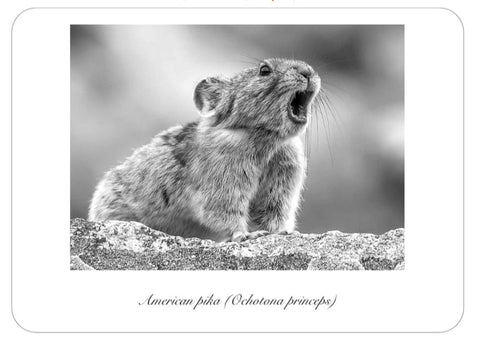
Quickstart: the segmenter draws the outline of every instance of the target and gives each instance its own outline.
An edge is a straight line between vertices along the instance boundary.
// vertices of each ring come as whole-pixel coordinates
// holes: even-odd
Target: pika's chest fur
[[[263,179],[268,178],[267,171],[277,164],[302,165],[303,151],[300,138],[294,137],[280,142],[274,137],[269,137],[268,133],[257,132],[253,134],[247,131],[237,129],[233,130],[225,129],[213,130],[209,128],[204,128],[197,122],[193,122],[181,127],[176,127],[158,135],[154,140],[152,149],[157,151],[156,169],[158,176],[157,183],[165,184],[163,188],[169,196],[169,201],[174,202],[175,196],[180,202],[179,207],[193,209],[197,212],[203,207],[208,206],[209,200],[219,198],[230,200],[232,204],[244,198],[246,203],[254,198]],[[167,155],[174,159],[163,159]]]

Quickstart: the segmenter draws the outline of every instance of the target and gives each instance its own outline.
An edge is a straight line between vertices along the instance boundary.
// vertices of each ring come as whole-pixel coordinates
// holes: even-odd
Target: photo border
[[[29,7],[19,12],[11,24],[10,43],[10,106],[11,110],[10,115],[10,128],[11,132],[10,143],[10,171],[11,175],[10,186],[10,197],[11,207],[10,211],[11,225],[10,233],[11,237],[10,268],[10,309],[12,317],[16,324],[23,330],[30,333],[164,333],[168,334],[179,333],[202,333],[211,334],[216,333],[221,334],[230,333],[234,334],[241,333],[290,333],[294,334],[301,333],[309,334],[318,333],[379,333],[383,334],[388,333],[445,333],[450,331],[457,327],[463,319],[465,311],[465,28],[463,22],[457,13],[450,9],[445,7],[333,7],[311,6],[264,7],[241,6],[217,6],[205,7],[191,6],[145,7],[109,7],[103,6],[101,7]],[[177,10],[188,9],[200,10],[223,9],[236,10],[234,9],[269,10],[310,9],[340,9],[369,10],[374,9],[397,10],[445,10],[450,12],[456,16],[460,23],[462,28],[462,84],[462,148],[463,152],[462,159],[462,313],[457,323],[452,327],[446,330],[440,331],[32,331],[22,327],[15,317],[13,310],[13,45],[13,32],[14,26],[18,18],[24,13],[30,10],[43,10],[41,9],[52,10],[58,9],[79,10],[85,9],[92,10],[130,10],[135,9],[146,10],[150,9],[163,10],[168,10],[173,9]]]

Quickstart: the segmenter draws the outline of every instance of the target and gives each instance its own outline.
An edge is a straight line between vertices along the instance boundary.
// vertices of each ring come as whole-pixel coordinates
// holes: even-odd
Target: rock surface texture
[[[404,229],[391,230],[382,235],[366,234],[353,234],[331,231],[321,234],[270,235],[253,240],[237,243],[232,242],[218,243],[212,241],[171,236],[134,222],[110,221],[104,223],[87,221],[82,219],[72,219],[71,224],[71,260],[70,269],[75,270],[404,270]]]

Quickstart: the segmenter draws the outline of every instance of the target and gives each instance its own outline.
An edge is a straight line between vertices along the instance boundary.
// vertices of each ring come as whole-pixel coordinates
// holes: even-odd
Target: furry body
[[[230,240],[239,241],[271,233],[291,234],[295,227],[295,217],[305,176],[306,164],[300,134],[304,131],[309,119],[309,99],[297,107],[298,116],[292,115],[293,93],[312,89],[309,95],[313,99],[318,91],[320,80],[309,66],[299,61],[273,59],[263,62],[268,65],[269,73],[265,74],[266,67],[248,69],[229,79],[212,78],[204,80],[196,87],[194,101],[201,115],[199,121],[172,128],[159,134],[148,144],[136,150],[125,162],[109,171],[97,187],[90,206],[89,219],[97,221],[112,220],[136,221],[170,234],[188,237],[192,236],[220,241]]]

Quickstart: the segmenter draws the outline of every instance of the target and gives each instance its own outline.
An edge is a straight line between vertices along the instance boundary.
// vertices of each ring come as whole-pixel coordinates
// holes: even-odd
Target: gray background
[[[146,143],[157,133],[171,126],[195,120],[197,116],[192,97],[195,84],[207,76],[231,75],[268,57],[281,57],[301,59],[312,65],[322,78],[322,86],[330,99],[330,106],[322,115],[318,114],[311,123],[306,139],[309,152],[308,176],[298,220],[298,229],[302,232],[322,232],[334,229],[350,232],[381,233],[404,225],[404,26],[129,26],[92,26],[76,25],[71,27],[71,217],[87,217],[88,204],[95,186],[105,171],[119,163],[136,148]]]

